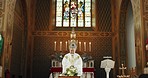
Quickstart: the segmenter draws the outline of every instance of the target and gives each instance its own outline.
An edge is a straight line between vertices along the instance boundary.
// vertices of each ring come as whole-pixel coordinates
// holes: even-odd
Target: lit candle
[[[54,43],[54,51],[56,51],[56,40]]]
[[[84,42],[84,51],[86,51],[86,42]]]
[[[89,50],[91,53],[91,42],[89,42]]]
[[[81,42],[79,42],[79,51],[81,51]]]
[[[62,51],[62,41],[60,41],[60,51]]]
[[[67,50],[67,41],[65,42],[66,46],[66,52]]]
[[[72,38],[72,34],[70,34],[71,39]]]
[[[76,38],[76,34],[74,34],[74,38]]]

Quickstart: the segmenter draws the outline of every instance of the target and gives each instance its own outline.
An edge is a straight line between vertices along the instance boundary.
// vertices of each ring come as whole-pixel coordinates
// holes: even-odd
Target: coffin
[[[80,78],[80,76],[60,76],[57,78]]]

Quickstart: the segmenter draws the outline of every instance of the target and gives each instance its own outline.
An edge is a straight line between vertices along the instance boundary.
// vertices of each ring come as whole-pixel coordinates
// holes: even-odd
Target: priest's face
[[[77,46],[75,43],[71,43],[69,47],[70,53],[73,54],[76,52]]]
[[[70,53],[73,54],[75,53],[76,49],[77,48],[70,48]]]

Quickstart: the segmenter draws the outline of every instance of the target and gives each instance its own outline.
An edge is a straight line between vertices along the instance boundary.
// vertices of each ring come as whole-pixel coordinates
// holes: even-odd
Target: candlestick
[[[67,41],[65,42],[66,46],[66,52],[67,50]]]
[[[56,40],[54,43],[54,51],[56,51]]]
[[[79,51],[81,51],[81,42],[79,42]]]
[[[84,42],[84,51],[86,51],[86,42]]]
[[[91,42],[89,42],[89,50],[91,53]]]
[[[60,41],[60,51],[62,51],[62,41]]]

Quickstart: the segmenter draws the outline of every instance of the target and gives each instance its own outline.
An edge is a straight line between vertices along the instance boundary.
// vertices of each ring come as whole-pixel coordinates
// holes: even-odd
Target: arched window
[[[56,27],[92,27],[92,8],[91,10],[92,6],[92,0],[56,0]]]

